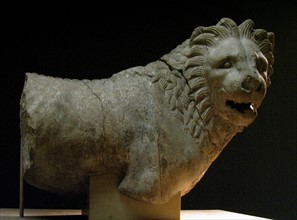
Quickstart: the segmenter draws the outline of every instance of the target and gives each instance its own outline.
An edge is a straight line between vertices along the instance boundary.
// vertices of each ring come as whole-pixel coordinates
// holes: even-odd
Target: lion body
[[[253,121],[256,115],[255,107],[259,107],[266,93],[267,75],[261,75],[256,68],[257,57],[263,57],[258,45],[251,40],[233,39],[222,44],[222,39],[217,44],[204,39],[203,44],[214,44],[209,48],[225,48],[219,57],[214,49],[213,54],[205,52],[205,48],[200,45],[203,39],[198,39],[202,32],[199,28],[193,33],[191,38],[157,61],[142,67],[135,67],[120,72],[107,79],[89,80],[74,80],[57,78],[36,74],[28,73],[21,100],[21,126],[24,176],[29,183],[43,189],[63,193],[86,193],[88,177],[92,175],[117,174],[120,178],[119,191],[135,199],[151,203],[164,203],[180,191],[182,196],[190,191],[202,177],[212,163],[236,133],[241,131]],[[228,20],[220,23],[219,27],[233,23]],[[232,50],[235,40],[239,44]]]

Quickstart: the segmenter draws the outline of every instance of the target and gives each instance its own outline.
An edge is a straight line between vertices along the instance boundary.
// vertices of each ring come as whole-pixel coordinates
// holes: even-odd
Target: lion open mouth
[[[251,112],[256,113],[256,109],[253,104],[253,103],[250,102],[246,103],[237,103],[231,100],[227,100],[226,103],[226,105],[233,109],[237,110],[239,112],[245,114],[243,113],[247,113]]]

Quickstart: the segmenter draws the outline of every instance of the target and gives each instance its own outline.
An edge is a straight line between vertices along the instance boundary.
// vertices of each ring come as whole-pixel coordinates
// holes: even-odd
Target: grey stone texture
[[[20,121],[24,178],[28,183],[41,189],[59,193],[87,193],[88,177],[92,175],[117,174],[120,178],[118,190],[134,199],[153,204],[165,203],[177,193],[186,194],[198,183],[209,167],[236,133],[240,132],[254,121],[257,115],[257,110],[265,96],[272,72],[274,39],[273,33],[260,29],[254,29],[252,20],[247,20],[237,26],[234,21],[228,18],[222,18],[216,25],[205,27],[200,26],[195,29],[190,37],[170,52],[159,59],[144,66],[138,66],[113,74],[111,78],[86,80],[66,79],[33,73],[26,73],[26,78],[20,102]]]

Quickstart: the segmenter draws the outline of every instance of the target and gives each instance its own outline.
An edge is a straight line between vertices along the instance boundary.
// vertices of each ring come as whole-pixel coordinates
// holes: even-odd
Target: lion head
[[[253,122],[257,114],[257,109],[261,104],[265,96],[267,87],[270,85],[270,77],[273,71],[272,66],[274,62],[273,52],[274,42],[274,34],[261,29],[253,29],[254,22],[250,20],[244,21],[241,25],[237,26],[233,20],[226,18],[222,18],[215,26],[205,27],[199,27],[194,30],[189,40],[188,44],[189,48],[186,55],[187,59],[183,67],[183,73],[190,87],[194,98],[201,107],[199,109],[201,116],[206,111],[215,113],[225,120],[233,124],[246,127]]]
[[[253,29],[254,22],[249,19],[245,21],[239,26],[232,20],[228,18],[223,18],[216,25],[207,27],[197,27],[193,32],[190,38],[170,53],[160,58],[175,69],[182,72],[190,89],[190,95],[194,100],[200,116],[206,121],[213,115],[217,115],[227,122],[240,127],[245,127],[252,123],[257,115],[257,109],[261,104],[265,96],[267,88],[270,84],[270,77],[273,71],[272,66],[274,62],[273,52],[274,44],[274,34],[261,29]]]

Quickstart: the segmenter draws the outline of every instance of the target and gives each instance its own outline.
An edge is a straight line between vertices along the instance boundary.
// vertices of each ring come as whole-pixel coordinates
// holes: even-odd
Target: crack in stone
[[[102,136],[104,141],[102,142],[105,143],[106,139],[106,132],[105,125],[106,117],[104,111],[105,113],[104,105],[101,99],[92,89],[87,83],[88,82],[86,82],[82,80],[82,82],[81,80],[82,84],[84,84],[93,95],[98,99],[101,104],[101,109],[102,113],[101,115],[103,116],[103,120],[102,124],[103,134]]]

